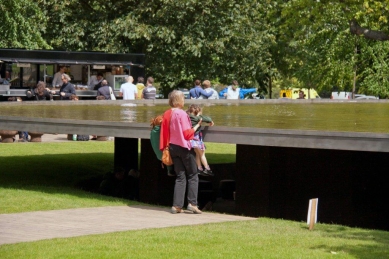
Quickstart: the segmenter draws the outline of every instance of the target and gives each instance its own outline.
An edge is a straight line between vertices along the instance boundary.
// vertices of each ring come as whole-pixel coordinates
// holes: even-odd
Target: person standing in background
[[[124,100],[135,100],[135,98],[138,92],[136,87],[133,83],[134,80],[132,76],[128,76],[127,79],[127,83],[122,84],[120,88],[120,91],[119,96],[124,98],[122,99]]]
[[[87,83],[88,87],[88,89],[93,90],[95,85],[98,84],[97,76],[95,75],[91,75]]]
[[[156,97],[156,88],[153,86],[154,80],[152,77],[148,77],[147,80],[147,86],[143,89],[142,94],[142,99],[155,99]]]
[[[136,86],[137,88],[138,93],[137,94],[136,99],[142,99],[142,94],[143,90],[145,87],[144,82],[144,78],[142,77],[138,77]]]
[[[212,93],[212,95],[207,98],[207,97],[203,95],[199,95],[201,96],[197,99],[219,99],[219,97],[218,93],[215,89],[211,88],[211,82],[208,80],[204,80],[202,84],[204,88],[204,91],[208,93]]]
[[[52,87],[58,87],[58,88],[62,86],[63,82],[62,81],[62,76],[65,72],[66,67],[64,66],[60,66],[59,69],[60,70],[56,73],[55,73],[52,83]]]
[[[305,99],[305,95],[303,91],[301,89],[299,92],[299,97],[296,99]]]
[[[102,86],[102,82],[104,79],[103,75],[100,71],[98,74],[97,72],[97,76],[96,78],[98,83],[96,84],[95,85],[93,90],[97,90]]]
[[[233,80],[231,85],[225,88],[221,91],[220,90],[219,96],[223,98],[230,99],[244,99],[244,97],[246,94],[256,92],[257,89],[255,88],[243,89],[239,87],[239,84],[237,80]]]
[[[190,89],[189,93],[190,99],[199,99],[201,95],[204,98],[209,98],[212,94],[211,92],[209,93],[205,91],[204,90],[201,86],[201,81],[197,79],[196,81],[195,79],[195,86],[191,89]]]

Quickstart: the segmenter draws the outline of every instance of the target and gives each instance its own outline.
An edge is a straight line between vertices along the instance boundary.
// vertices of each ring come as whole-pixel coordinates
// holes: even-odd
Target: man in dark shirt
[[[104,80],[103,75],[100,71],[98,74],[97,72],[97,77],[98,83],[95,85],[93,90],[98,90],[102,85],[102,81]]]

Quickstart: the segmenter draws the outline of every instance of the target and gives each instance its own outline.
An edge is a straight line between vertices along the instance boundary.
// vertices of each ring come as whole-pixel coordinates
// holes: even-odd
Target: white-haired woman
[[[59,91],[52,91],[52,94],[60,95],[60,99],[63,100],[70,100],[70,98],[73,94],[76,95],[76,93],[74,85],[70,83],[71,78],[70,77],[70,76],[66,74],[62,74],[62,78],[61,78],[63,83]]]
[[[169,105],[172,107],[164,113],[161,126],[160,141],[160,150],[162,150],[168,145],[174,165],[174,170],[176,174],[176,178],[174,190],[173,205],[171,209],[171,213],[181,213],[183,210],[185,199],[185,192],[187,188],[187,198],[188,204],[187,209],[196,214],[202,213],[197,204],[198,187],[199,181],[194,149],[192,149],[190,140],[194,138],[194,133],[201,125],[201,121],[192,128],[191,121],[187,113],[183,110],[185,97],[182,91],[174,90],[169,95]]]

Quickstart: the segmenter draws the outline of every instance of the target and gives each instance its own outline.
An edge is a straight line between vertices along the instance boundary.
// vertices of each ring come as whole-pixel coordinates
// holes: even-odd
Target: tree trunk
[[[356,20],[351,20],[350,23],[350,31],[352,34],[359,35],[363,35],[365,38],[374,40],[385,41],[389,40],[389,35],[386,33],[379,31],[372,30],[365,28],[362,27],[358,24]]]
[[[272,78],[270,75],[269,80],[269,99],[272,99]]]

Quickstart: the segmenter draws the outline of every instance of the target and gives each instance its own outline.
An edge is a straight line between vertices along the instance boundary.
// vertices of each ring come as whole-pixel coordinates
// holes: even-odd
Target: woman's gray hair
[[[176,90],[172,90],[174,91],[170,92],[168,97],[169,101],[169,105],[174,108],[183,108],[184,104],[185,97],[182,91]]]
[[[67,81],[71,81],[71,80],[70,76],[64,73],[63,75],[62,73],[62,77],[66,79]]]

